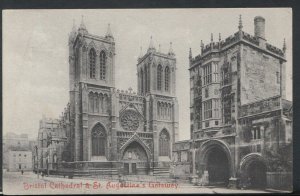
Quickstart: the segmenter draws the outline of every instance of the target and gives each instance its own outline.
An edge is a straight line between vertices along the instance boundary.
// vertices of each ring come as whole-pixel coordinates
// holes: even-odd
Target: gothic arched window
[[[105,156],[106,140],[106,133],[104,127],[99,124],[93,128],[91,135],[92,137],[92,156]]]
[[[165,91],[169,91],[170,76],[170,72],[169,67],[166,67],[165,70]]]
[[[94,109],[95,113],[99,113],[99,98],[98,94],[95,94],[94,99],[94,106],[95,108]]]
[[[104,51],[102,50],[100,53],[100,78],[101,80],[105,80],[106,76],[106,55]]]
[[[142,69],[141,71],[141,92],[143,95],[144,91],[144,73]]]
[[[92,114],[94,111],[94,98],[93,93],[89,93],[89,110]]]
[[[95,78],[96,68],[96,53],[94,49],[92,48],[91,50],[90,48],[89,55],[90,71],[90,78]]]
[[[165,129],[163,129],[160,134],[159,137],[159,156],[169,156],[170,146],[170,137],[168,131]]]
[[[146,65],[145,67],[145,74],[144,72],[145,76],[145,94],[148,90],[148,69]]]
[[[157,70],[157,90],[162,90],[162,66],[160,65],[158,65]]]

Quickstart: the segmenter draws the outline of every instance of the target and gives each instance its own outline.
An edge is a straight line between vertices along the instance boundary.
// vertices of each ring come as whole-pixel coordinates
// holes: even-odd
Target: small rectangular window
[[[206,121],[205,123],[205,127],[209,127],[209,121]]]
[[[277,84],[281,83],[280,82],[280,76],[279,72],[276,72],[276,76]]]

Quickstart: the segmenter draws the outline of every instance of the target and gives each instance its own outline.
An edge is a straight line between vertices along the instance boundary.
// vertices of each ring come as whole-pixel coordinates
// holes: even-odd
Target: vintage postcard
[[[144,193],[160,194],[167,193],[262,193],[291,192],[293,168],[292,147],[293,142],[292,125],[293,110],[292,101],[292,8],[287,8],[192,9],[49,9],[3,10],[3,16],[3,193],[14,195],[27,194],[121,194]]]

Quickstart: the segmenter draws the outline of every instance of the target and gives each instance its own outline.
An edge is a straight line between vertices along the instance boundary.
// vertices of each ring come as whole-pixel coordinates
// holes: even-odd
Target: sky
[[[6,10],[2,11],[3,27],[3,134],[8,132],[27,133],[32,139],[38,135],[39,121],[43,115],[50,118],[59,118],[69,100],[68,35],[72,28],[74,19],[78,28],[82,18],[89,33],[97,35],[104,36],[109,22],[116,44],[116,57],[115,61],[116,77],[116,88],[126,90],[131,86],[136,92],[137,84],[136,66],[141,47],[144,54],[148,48],[151,35],[157,50],[160,43],[162,52],[167,53],[171,41],[177,60],[177,94],[179,106],[179,140],[190,139],[189,100],[189,74],[188,69],[189,65],[188,56],[191,47],[193,56],[200,54],[200,43],[202,39],[205,45],[210,42],[211,32],[216,42],[220,33],[223,40],[238,31],[238,18],[241,13],[244,32],[254,35],[254,17],[260,15],[266,19],[265,36],[269,43],[282,49],[284,37],[286,39],[287,49],[287,70],[286,77],[287,99],[292,100],[292,10],[288,8],[240,9],[217,9],[126,9],[62,10]]]

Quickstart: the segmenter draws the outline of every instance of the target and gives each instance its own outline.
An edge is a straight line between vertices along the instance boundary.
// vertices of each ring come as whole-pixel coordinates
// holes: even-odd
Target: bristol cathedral
[[[74,162],[77,169],[82,168],[82,173],[87,168],[100,168],[99,172],[106,172],[101,167],[122,168],[125,174],[147,174],[155,172],[161,173],[168,172],[171,159],[172,145],[178,138],[178,105],[176,95],[176,59],[171,45],[167,54],[156,51],[151,37],[149,48],[146,53],[140,55],[136,66],[138,86],[137,94],[130,88],[126,91],[115,89],[115,55],[116,55],[114,38],[109,25],[105,36],[91,35],[82,21],[77,31],[75,26],[69,36],[69,85],[70,100],[61,117],[58,121],[50,124],[55,124],[53,130],[59,129],[65,137],[58,137],[58,141],[65,138],[63,142],[57,141],[54,145],[63,145],[64,150],[56,150],[56,148],[50,148],[46,141],[50,136],[54,140],[55,134],[51,134],[51,127],[49,133],[43,132],[51,120],[43,119],[41,122],[39,135],[42,147],[48,148],[45,153],[56,157],[54,161]]]
[[[189,179],[194,185],[220,185],[233,188],[249,186],[253,188],[275,188],[290,189],[292,182],[292,102],[286,99],[286,45],[285,40],[281,49],[270,44],[265,34],[265,19],[260,16],[254,17],[254,36],[243,30],[243,23],[240,15],[236,31],[229,37],[222,39],[221,34],[214,40],[213,33],[207,44],[200,42],[201,53],[194,56],[190,48],[186,67],[190,74],[190,130],[180,130],[190,132],[192,138],[182,141],[178,141],[178,105],[176,95],[176,58],[171,44],[167,54],[157,51],[153,44],[152,37],[146,53],[139,56],[136,64],[138,85],[137,93],[130,88],[126,91],[115,89],[115,55],[116,55],[114,38],[109,25],[105,37],[90,34],[82,21],[78,29],[74,27],[69,36],[69,91],[70,99],[59,119],[43,118],[40,122],[37,151],[34,155],[35,170],[41,169],[51,173],[66,175],[145,175],[167,176],[171,178]]]

